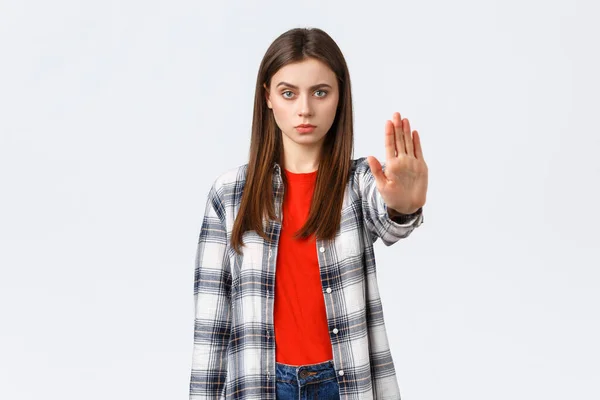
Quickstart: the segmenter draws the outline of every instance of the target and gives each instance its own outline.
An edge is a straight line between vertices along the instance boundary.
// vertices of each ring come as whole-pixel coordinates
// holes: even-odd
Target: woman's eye
[[[294,95],[292,91],[291,91],[288,90],[281,93],[283,97],[287,99],[291,99],[293,96]],[[315,93],[317,97],[321,98],[326,96],[328,92],[324,90],[317,90]]]

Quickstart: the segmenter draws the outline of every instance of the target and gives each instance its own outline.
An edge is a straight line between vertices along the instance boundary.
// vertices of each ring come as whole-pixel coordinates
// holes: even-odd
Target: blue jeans
[[[334,368],[333,361],[329,360],[321,363],[298,366],[289,365],[277,362],[276,365],[276,400],[338,400],[340,399],[338,382]]]

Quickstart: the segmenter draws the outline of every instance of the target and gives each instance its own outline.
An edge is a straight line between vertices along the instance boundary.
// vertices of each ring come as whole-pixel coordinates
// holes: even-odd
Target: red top
[[[293,173],[283,169],[288,181],[284,195],[282,228],[279,242],[276,268],[274,314],[274,325],[277,362],[294,365],[314,364],[333,359],[332,348],[329,333],[314,234],[303,240],[293,238],[294,233],[303,226],[307,219],[316,181],[317,171],[306,173]]]

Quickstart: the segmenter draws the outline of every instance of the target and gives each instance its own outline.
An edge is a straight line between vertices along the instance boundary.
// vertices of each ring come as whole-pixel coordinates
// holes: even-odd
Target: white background
[[[384,162],[384,123],[398,110],[420,134],[430,175],[424,225],[390,248],[376,242],[379,281],[390,340],[403,399],[600,399],[600,298],[598,118],[600,85],[598,6],[593,1],[396,1],[387,3],[334,1],[270,2],[134,1],[0,1],[0,7],[0,399],[187,399],[193,339],[193,268],[196,245],[209,187],[218,174],[247,162],[256,74],[265,50],[278,35],[293,27],[318,27],[328,32],[346,55],[352,79],[355,111],[355,158],[372,154]]]

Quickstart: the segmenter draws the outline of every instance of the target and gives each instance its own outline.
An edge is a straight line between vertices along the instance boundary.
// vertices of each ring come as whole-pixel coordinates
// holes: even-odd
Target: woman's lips
[[[316,127],[311,125],[300,125],[296,127],[296,130],[300,133],[309,133],[313,132]]]

